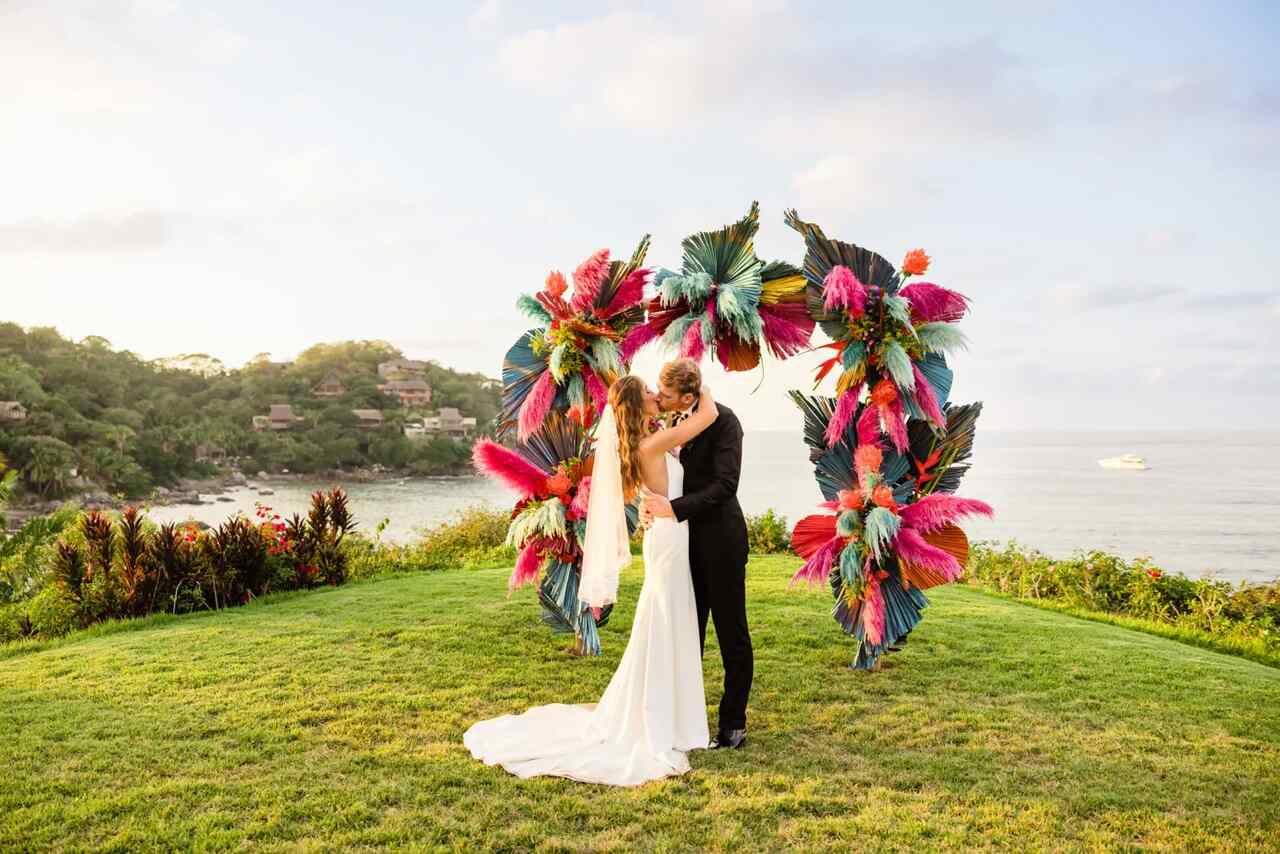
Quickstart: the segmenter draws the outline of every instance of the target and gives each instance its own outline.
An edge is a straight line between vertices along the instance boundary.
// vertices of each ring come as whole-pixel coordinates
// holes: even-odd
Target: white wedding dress
[[[685,751],[706,748],[710,738],[705,704],[699,635],[690,567],[688,524],[660,517],[646,531],[643,542],[644,578],[627,647],[599,703],[592,705],[552,704],[474,724],[464,735],[464,742],[474,757],[523,778],[547,775],[618,786],[633,786],[690,770]],[[683,469],[674,457],[667,453],[668,498],[682,495]]]

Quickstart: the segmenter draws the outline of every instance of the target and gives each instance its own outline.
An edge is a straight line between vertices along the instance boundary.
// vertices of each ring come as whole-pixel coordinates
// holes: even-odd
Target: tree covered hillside
[[[26,493],[52,499],[93,485],[135,498],[183,477],[210,475],[221,461],[237,463],[245,470],[311,472],[373,464],[425,474],[465,470],[470,444],[440,435],[406,439],[403,424],[451,406],[476,419],[479,432],[486,432],[499,407],[498,383],[479,374],[462,374],[428,361],[417,374],[431,387],[431,403],[409,406],[379,390],[378,364],[403,358],[401,351],[384,341],[361,341],[314,345],[292,362],[271,362],[264,354],[244,368],[210,376],[160,366],[93,336],[73,343],[51,328],[24,328],[0,322],[0,401],[18,401],[25,409],[25,419],[0,420],[0,452],[21,475],[20,485]],[[290,404],[297,419],[288,429],[254,429],[254,417],[266,415],[277,404]],[[315,388],[327,379],[337,379],[341,393],[324,397]],[[356,409],[380,411],[382,424],[362,423]]]

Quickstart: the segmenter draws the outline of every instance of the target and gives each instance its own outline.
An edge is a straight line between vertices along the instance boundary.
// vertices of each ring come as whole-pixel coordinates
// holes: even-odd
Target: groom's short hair
[[[673,388],[681,394],[698,394],[702,385],[701,373],[697,363],[692,358],[679,358],[665,364],[661,370],[659,379],[663,385]]]

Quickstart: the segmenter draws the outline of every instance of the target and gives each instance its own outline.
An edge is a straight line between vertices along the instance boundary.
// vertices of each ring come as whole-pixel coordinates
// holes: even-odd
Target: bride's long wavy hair
[[[645,411],[645,385],[643,380],[635,375],[625,375],[615,381],[609,388],[609,402],[613,410],[618,434],[618,446],[621,468],[624,499],[629,502],[633,500],[643,484],[640,462],[640,445],[647,433],[648,416]]]

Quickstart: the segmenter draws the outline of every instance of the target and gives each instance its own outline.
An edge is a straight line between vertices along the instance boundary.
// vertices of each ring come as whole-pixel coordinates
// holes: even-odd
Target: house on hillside
[[[443,406],[437,414],[425,417],[420,423],[411,422],[406,424],[404,430],[405,436],[411,439],[420,439],[442,434],[457,439],[464,439],[473,434],[477,426],[477,418],[463,416],[457,408]]]
[[[268,415],[262,416],[253,416],[253,428],[258,431],[269,429],[275,431],[286,430],[290,429],[296,424],[304,419],[294,414],[291,404],[272,404]]]
[[[0,401],[0,421],[13,422],[18,422],[25,421],[27,417],[27,410],[21,402],[17,401]]]
[[[384,425],[384,417],[381,411],[374,409],[353,409],[352,412],[359,420],[359,426],[363,429],[375,429]]]
[[[436,416],[439,426],[439,431],[455,438],[464,438],[474,432],[477,420],[473,417],[464,417],[457,408],[449,407],[442,407]]]
[[[405,359],[397,359],[381,363],[377,366],[377,371],[380,378],[386,380],[408,375],[420,377],[425,374],[428,366],[425,361]]]
[[[430,403],[432,392],[431,386],[419,377],[405,380],[390,380],[377,386],[385,394],[398,397],[403,406],[423,406]]]
[[[322,382],[313,388],[313,394],[317,397],[338,397],[346,393],[346,388],[342,383],[336,372],[331,372]]]

